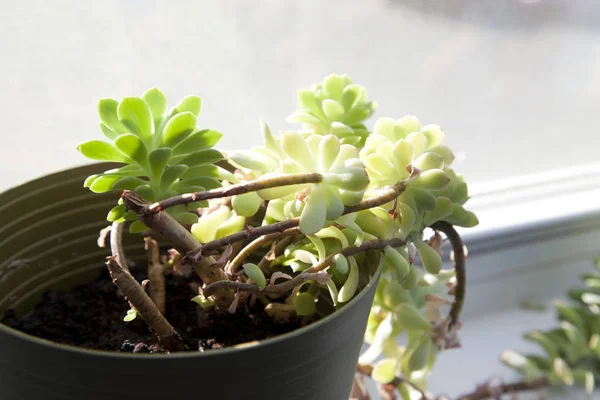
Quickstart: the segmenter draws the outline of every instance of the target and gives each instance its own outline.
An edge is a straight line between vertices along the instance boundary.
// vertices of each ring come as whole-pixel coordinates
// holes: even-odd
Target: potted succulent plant
[[[164,93],[152,88],[139,97],[99,100],[100,128],[107,139],[84,142],[77,148],[85,157],[105,163],[65,171],[0,194],[2,220],[0,252],[0,311],[5,325],[0,325],[0,398],[159,399],[173,397],[290,399],[294,398],[347,399],[357,370],[405,396],[420,396],[438,351],[458,346],[459,317],[465,294],[464,248],[453,226],[476,226],[477,217],[462,207],[468,197],[467,183],[450,168],[454,155],[443,143],[445,135],[438,125],[423,125],[414,117],[378,119],[371,131],[364,124],[378,106],[348,76],[331,74],[320,84],[298,92],[300,108],[288,119],[304,126],[275,135],[261,122],[263,145],[227,154],[214,148],[222,134],[196,126],[202,103],[198,96],[188,96],[168,111]],[[456,269],[442,270],[442,233],[450,240]],[[110,251],[95,247],[93,237],[107,222],[111,227],[102,230],[98,244],[110,243]],[[98,276],[103,260],[111,276]],[[359,357],[363,337],[370,347]],[[400,347],[396,338],[405,332],[406,343]],[[443,306],[450,306],[448,316],[441,315]]]

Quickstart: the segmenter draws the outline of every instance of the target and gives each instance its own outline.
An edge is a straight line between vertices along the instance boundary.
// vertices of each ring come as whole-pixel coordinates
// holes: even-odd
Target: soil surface
[[[20,331],[60,343],[100,350],[141,353],[161,353],[165,351],[152,335],[143,320],[139,317],[129,323],[122,320],[129,308],[128,304],[118,292],[106,270],[99,278],[76,287],[66,292],[51,291],[44,294],[43,300],[27,315],[18,320],[12,312],[7,312],[1,322]],[[227,347],[255,340],[261,340],[293,330],[299,327],[298,323],[276,324],[259,307],[250,314],[239,312],[234,315],[228,314],[202,313],[198,319],[198,305],[189,300],[197,294],[193,289],[199,284],[179,276],[168,274],[166,278],[166,317],[184,339],[188,351],[202,351]],[[144,269],[134,268],[132,273],[140,283],[146,278]]]

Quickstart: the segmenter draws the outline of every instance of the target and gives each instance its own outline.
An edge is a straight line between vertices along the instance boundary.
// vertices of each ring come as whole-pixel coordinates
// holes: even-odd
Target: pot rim
[[[69,352],[95,357],[156,360],[160,360],[167,357],[170,359],[202,357],[214,357],[235,352],[241,352],[263,348],[300,336],[307,332],[320,328],[324,325],[343,317],[354,309],[367,294],[372,285],[377,281],[383,270],[383,262],[379,262],[377,269],[369,281],[356,296],[355,296],[342,308],[313,323],[286,333],[262,340],[243,343],[238,345],[212,351],[202,352],[177,352],[163,355],[159,354],[139,354],[92,349],[59,343],[46,339],[28,334],[0,323],[0,333],[13,336],[25,342]],[[90,168],[94,163],[77,166],[56,171],[25,182],[16,186],[0,192],[2,194],[32,182],[42,180],[46,177],[82,168]],[[101,165],[107,163],[95,163]]]

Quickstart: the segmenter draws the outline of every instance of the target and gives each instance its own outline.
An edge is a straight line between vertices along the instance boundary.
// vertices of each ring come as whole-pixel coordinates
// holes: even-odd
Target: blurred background
[[[226,135],[219,146],[227,151],[259,143],[258,118],[265,118],[273,130],[290,128],[283,120],[296,108],[295,90],[316,83],[331,72],[345,73],[369,89],[371,98],[381,105],[375,116],[417,115],[423,123],[439,123],[446,131],[449,144],[459,156],[455,169],[464,173],[470,182],[482,182],[593,162],[600,144],[598,107],[600,96],[600,2],[594,0],[349,0],[178,1],[106,0],[93,2],[29,0],[0,2],[0,109],[4,124],[0,149],[0,190],[45,173],[88,162],[74,149],[79,142],[100,137],[96,107],[98,98],[138,95],[153,85],[162,89],[173,104],[186,94],[199,94],[204,102],[200,125],[222,131]]]

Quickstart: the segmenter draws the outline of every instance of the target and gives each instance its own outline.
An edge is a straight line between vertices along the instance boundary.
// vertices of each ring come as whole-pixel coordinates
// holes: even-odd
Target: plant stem
[[[184,351],[184,346],[182,339],[173,327],[164,317],[139,283],[135,279],[132,275],[118,264],[114,256],[108,257],[106,263],[114,283],[123,293],[131,305],[149,326],[168,351]]]
[[[393,380],[387,384],[392,386],[397,387],[401,384],[405,384],[410,386],[421,394],[422,397],[421,400],[431,400],[431,398],[426,394],[424,390],[417,385],[406,378],[399,376],[395,376]],[[358,364],[356,369],[358,373],[366,376],[371,377],[374,368],[370,365],[362,365]]]
[[[160,260],[158,243],[150,237],[145,237],[145,246],[147,253],[148,265],[147,267],[149,283],[149,295],[150,297],[157,307],[161,314],[165,315],[165,270]]]
[[[452,225],[446,222],[439,221],[430,226],[433,230],[439,231],[445,234],[450,242],[454,253],[454,263],[456,275],[456,286],[454,290],[454,301],[451,306],[449,313],[449,321],[448,328],[451,328],[459,321],[465,299],[466,291],[466,277],[465,258],[464,245],[461,238]]]
[[[390,202],[394,200],[404,192],[406,188],[404,182],[400,182],[390,188],[387,192],[381,195],[361,200],[359,203],[354,206],[349,207],[345,207],[343,215],[344,215],[379,206]]]
[[[269,293],[284,293],[292,289],[298,285],[307,281],[311,280],[324,285],[331,277],[331,275],[324,273],[311,273],[303,272],[291,280],[279,284],[266,286],[262,291],[256,283],[247,283],[236,281],[218,281],[206,286],[203,290],[203,294],[207,297],[213,294],[216,290],[224,288],[229,288],[250,293],[250,294]]]
[[[482,400],[492,398],[497,398],[501,395],[514,393],[518,392],[538,390],[550,386],[550,382],[547,377],[541,377],[526,383],[525,381],[495,386],[487,385],[481,385],[473,392],[459,396],[456,400]]]
[[[261,236],[273,233],[280,233],[288,229],[299,226],[299,218],[294,218],[280,222],[255,228],[247,229],[207,243],[190,252],[186,256],[196,261],[201,258],[202,252],[209,252],[242,240],[249,240],[257,238]],[[379,206],[388,203],[398,197],[405,189],[404,183],[398,183],[382,195],[362,200],[357,205],[350,207],[345,207],[343,215]]]
[[[377,250],[385,248],[386,246],[397,247],[404,245],[406,241],[396,238],[384,240],[376,239],[363,242],[360,246],[349,246],[336,253],[332,254],[320,262],[305,270],[305,272],[316,272],[321,271],[330,266],[334,261],[334,257],[340,254],[346,257],[349,257],[359,253],[371,250]]]
[[[181,254],[185,254],[194,249],[200,247],[200,244],[190,232],[166,212],[156,213],[148,211],[149,203],[144,200],[134,192],[129,191],[125,191],[123,195],[124,203],[129,210],[133,210],[141,221],[155,232],[164,238]],[[211,257],[201,258],[195,259],[193,265],[196,272],[200,277],[204,284],[208,285],[219,280],[229,280],[223,269],[214,267],[215,260]],[[234,298],[234,291],[228,288],[224,288],[214,293],[215,302],[220,309],[228,309]],[[184,262],[185,258],[180,262]]]
[[[127,209],[134,211],[142,222],[156,233],[168,241],[180,254],[184,254],[200,245],[200,244],[188,230],[167,213],[155,213],[148,210],[150,203],[144,200],[137,194],[131,191],[124,191],[122,196]]]
[[[238,184],[225,188],[220,188],[201,192],[189,193],[174,197],[152,204],[148,209],[153,212],[158,212],[174,206],[205,200],[232,196],[277,187],[303,184],[318,183],[322,181],[322,175],[318,173],[306,173],[302,174],[286,175],[254,180],[250,182]]]
[[[129,271],[129,269],[125,255],[122,245],[123,230],[125,226],[124,222],[113,222],[110,231],[110,238],[111,254],[115,257],[117,262],[121,267],[127,271]]]
[[[295,237],[291,236],[288,236],[277,242],[275,246],[268,251],[262,258],[257,266],[264,272],[266,276],[271,276],[270,265],[271,261],[284,252],[285,248],[297,240],[300,240],[305,237],[302,235],[296,235]],[[299,228],[291,228],[294,229],[298,229],[299,233]]]
[[[213,295],[217,290],[224,288],[228,288],[233,289],[237,291],[244,291],[253,294],[257,294],[261,291],[258,285],[254,283],[246,283],[237,281],[225,280],[217,281],[203,288],[203,295],[206,297]]]
[[[268,293],[284,293],[290,290],[293,290],[296,286],[300,285],[305,282],[311,280],[316,282],[324,286],[331,277],[330,274],[320,272],[316,273],[306,270],[292,279],[286,281],[282,283],[269,286],[265,287],[263,292]]]
[[[350,397],[351,400],[371,400],[371,398],[366,387],[364,383],[364,376],[361,375],[360,380],[355,376],[354,377],[352,389]]]
[[[276,239],[281,238],[298,233],[300,229],[296,228],[291,228],[287,230],[280,233],[274,233],[267,235],[262,236],[256,239],[250,243],[239,252],[232,261],[229,266],[229,270],[233,273],[237,272],[242,264],[248,256],[252,254],[255,250]]]
[[[243,240],[249,240],[257,238],[264,235],[275,233],[279,234],[285,230],[299,226],[299,218],[294,218],[288,220],[255,228],[249,228],[221,238],[206,243],[189,252],[185,257],[189,258],[195,261],[199,260],[202,256],[202,253],[209,253],[215,250],[237,242]]]

